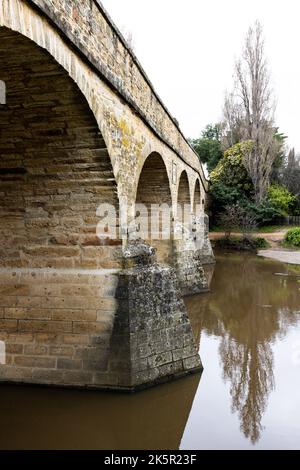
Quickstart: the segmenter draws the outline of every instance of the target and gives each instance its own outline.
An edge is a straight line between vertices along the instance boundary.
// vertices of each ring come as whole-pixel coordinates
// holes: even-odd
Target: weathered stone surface
[[[5,341],[6,363],[0,366],[0,380],[39,383],[49,383],[70,386],[94,386],[95,374],[106,367],[115,309],[115,292],[117,284],[117,274],[109,274],[102,272],[81,270],[62,273],[59,269],[44,270],[40,269],[1,269],[0,274],[1,290],[6,292],[7,296],[0,295],[0,302],[5,318],[0,320],[0,341]],[[110,297],[104,297],[107,287],[110,286]],[[94,310],[87,309],[85,305],[94,303]],[[31,307],[32,303],[39,308]]]
[[[174,377],[201,370],[202,368],[201,362],[195,346],[193,334],[181,295],[174,269],[156,263],[153,254],[150,258],[146,256],[146,261],[139,257],[139,261],[133,267],[125,269],[119,274],[119,284],[116,294],[119,304],[114,323],[110,345],[110,359],[108,364],[109,370],[116,377],[119,372],[124,371],[118,383],[119,388],[134,389],[156,383]],[[146,250],[144,243],[139,252],[137,242],[128,246],[126,251],[128,258],[131,254],[136,258],[136,253],[152,253],[151,249]]]

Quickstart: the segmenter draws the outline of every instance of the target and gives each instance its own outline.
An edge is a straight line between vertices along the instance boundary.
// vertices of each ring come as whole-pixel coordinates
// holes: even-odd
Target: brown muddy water
[[[198,449],[300,449],[300,267],[285,265],[281,263],[256,257],[226,254],[219,256],[212,280],[210,293],[185,299],[205,369],[202,376],[195,375],[133,395],[0,385],[0,449],[7,449]]]

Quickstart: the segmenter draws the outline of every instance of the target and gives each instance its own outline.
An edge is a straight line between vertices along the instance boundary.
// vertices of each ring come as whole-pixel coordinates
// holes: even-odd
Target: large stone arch
[[[117,187],[108,151],[96,120],[85,98],[65,69],[58,64],[46,50],[39,47],[30,39],[5,27],[0,27],[1,50],[0,55],[1,78],[6,84],[6,105],[1,109],[0,118],[1,133],[0,142],[0,175],[2,222],[0,230],[1,250],[1,265],[20,267],[111,267],[109,261],[115,266],[111,248],[107,247],[104,254],[99,245],[115,245],[119,235],[115,230],[100,239],[96,234],[97,224],[100,220],[96,213],[100,204],[110,204],[118,215]]]
[[[186,213],[186,218],[190,215],[192,211],[192,201],[191,194],[190,183],[187,171],[183,169],[178,180],[177,197],[177,219],[179,222],[183,222],[184,211]]]
[[[137,185],[135,201],[135,211],[140,231],[141,238],[147,241],[157,249],[157,256],[160,261],[166,261],[170,262],[171,251],[172,223],[172,194],[170,185],[170,181],[166,165],[161,155],[156,152],[151,152],[145,160],[139,174]],[[159,206],[162,210],[160,212]]]
[[[33,9],[22,1],[18,0],[4,0],[0,7],[0,27],[5,27],[12,31],[16,32],[29,39],[38,46],[48,52],[52,57],[69,75],[78,87],[88,103],[90,108],[94,115],[104,140],[114,168],[115,157],[112,134],[108,121],[109,117],[105,118],[105,106],[100,106],[99,98],[100,92],[99,88],[102,86],[101,92],[105,95],[106,87],[85,63],[81,59],[67,44],[47,19],[41,16]],[[106,92],[108,101],[109,97]]]

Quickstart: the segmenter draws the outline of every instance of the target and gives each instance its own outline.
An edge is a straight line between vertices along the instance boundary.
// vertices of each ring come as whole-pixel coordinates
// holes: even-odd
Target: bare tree
[[[245,164],[254,185],[256,202],[260,203],[264,198],[269,184],[272,167],[281,144],[276,138],[277,130],[274,125],[274,117],[275,105],[270,84],[270,77],[265,56],[265,50],[262,27],[258,21],[248,30],[241,59],[235,63],[235,87],[234,92],[225,98],[224,115],[228,128],[228,135],[234,140],[252,140],[254,144],[252,150],[245,159]]]
[[[239,230],[240,220],[240,209],[238,205],[227,205],[222,213],[218,216],[218,221],[220,225],[224,230],[225,238],[230,238],[231,234],[234,230]]]
[[[244,238],[251,238],[251,234],[257,227],[257,219],[255,215],[250,211],[244,208],[237,204],[233,205],[227,205],[224,211],[220,215],[218,220],[220,224],[224,229],[225,237],[230,238],[232,231],[236,230],[241,232]]]
[[[224,151],[241,141],[244,137],[243,126],[243,109],[241,104],[236,101],[234,92],[229,92],[231,93],[226,93],[225,97],[223,110],[224,122],[224,128],[221,142]]]

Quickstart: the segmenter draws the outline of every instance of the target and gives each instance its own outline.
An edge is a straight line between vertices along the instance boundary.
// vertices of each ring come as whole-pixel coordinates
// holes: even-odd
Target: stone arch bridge
[[[181,296],[208,290],[203,265],[213,262],[204,210],[207,184],[201,164],[173,118],[157,95],[141,66],[98,0],[0,0],[0,76],[2,93],[0,111],[0,380],[5,381],[106,388],[133,389],[199,370],[201,365]],[[168,208],[169,236],[164,236],[163,220],[159,212],[155,233],[140,228],[154,226],[150,208],[162,204]]]

